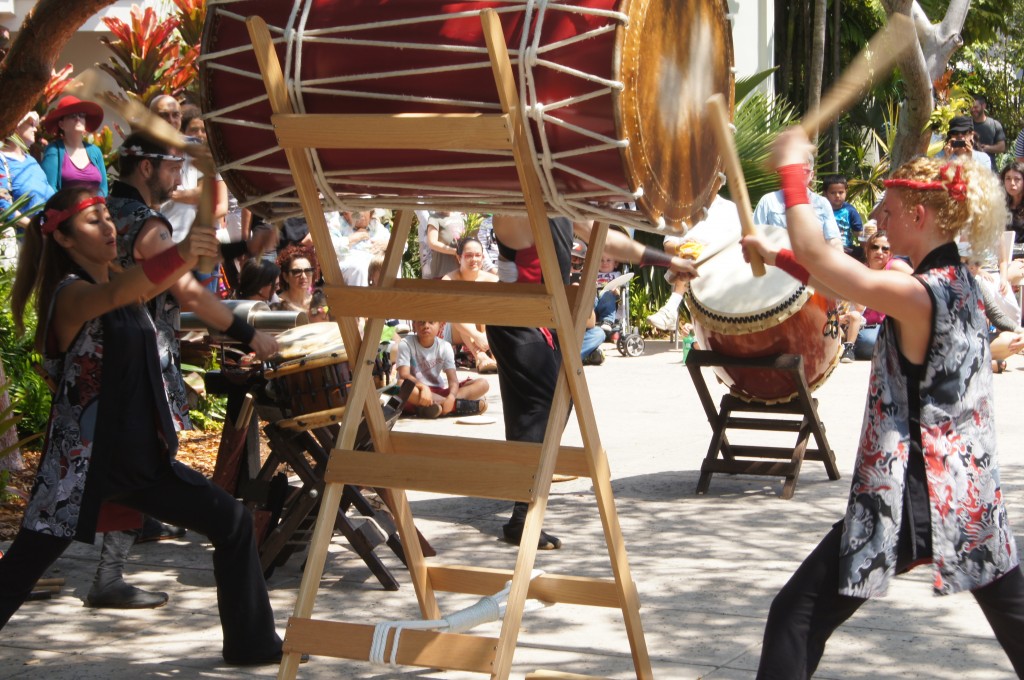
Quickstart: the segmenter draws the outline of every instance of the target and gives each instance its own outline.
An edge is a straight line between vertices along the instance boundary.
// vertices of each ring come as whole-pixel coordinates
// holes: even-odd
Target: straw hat
[[[62,98],[55,108],[49,112],[43,122],[44,129],[51,134],[57,134],[59,121],[69,115],[76,113],[84,113],[86,117],[86,130],[93,133],[102,123],[104,115],[103,109],[95,103],[81,100],[74,96],[70,95]]]

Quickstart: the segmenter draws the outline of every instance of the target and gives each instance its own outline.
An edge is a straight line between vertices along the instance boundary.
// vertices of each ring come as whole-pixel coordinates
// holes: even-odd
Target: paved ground
[[[729,680],[754,677],[765,618],[772,596],[843,511],[864,402],[868,364],[842,365],[816,396],[844,479],[830,483],[820,464],[806,463],[795,498],[781,501],[779,479],[716,476],[706,496],[693,494],[711,432],[679,354],[667,343],[650,343],[642,358],[610,356],[604,366],[585,369],[612,469],[617,503],[640,596],[647,641],[657,678]],[[24,679],[235,678],[276,675],[276,667],[241,672],[219,665],[220,638],[208,545],[192,534],[185,541],[139,546],[129,567],[133,583],[171,592],[171,602],[160,610],[137,612],[96,611],[81,606],[95,567],[96,548],[75,545],[52,571],[69,581],[64,593],[52,601],[27,603],[0,635],[0,677]],[[869,604],[832,638],[817,678],[1011,678],[1013,672],[971,596],[932,597],[926,570],[898,580],[888,598]],[[634,677],[620,618],[616,612],[561,605],[528,614],[515,657],[514,678],[541,667],[620,679]],[[515,549],[496,540],[508,505],[500,502],[416,494],[410,498],[419,527],[439,551],[438,561],[511,568]],[[341,539],[336,538],[317,602],[318,617],[361,622],[416,617],[415,599],[405,571],[389,552],[387,562],[399,572],[401,591],[385,593]],[[539,554],[538,566],[552,573],[609,576],[607,556],[589,482],[580,480],[554,485],[547,526],[566,541],[563,550]],[[1013,524],[1024,527],[1024,417],[1024,361],[1014,358],[1007,373],[995,377],[997,418],[1004,487]],[[300,678],[470,678],[415,669],[393,670],[317,656],[301,668]],[[282,631],[293,606],[300,577],[300,560],[294,558],[271,577],[272,597]],[[407,431],[470,432],[476,437],[502,437],[496,384],[489,399],[497,424],[476,426],[404,420],[395,427]],[[442,608],[451,612],[469,603],[466,597],[442,596]],[[578,445],[580,436],[572,420],[564,442]],[[759,435],[788,444],[792,435]]]

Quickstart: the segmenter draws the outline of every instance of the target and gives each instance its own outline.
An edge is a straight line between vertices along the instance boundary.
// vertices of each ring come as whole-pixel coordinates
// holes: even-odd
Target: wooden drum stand
[[[323,496],[295,609],[287,628],[279,678],[295,678],[301,654],[370,660],[374,653],[375,625],[315,620],[311,616],[344,489],[347,484],[391,489],[396,521],[423,619],[440,620],[436,591],[491,595],[512,581],[498,638],[423,629],[385,630],[380,641],[396,664],[482,673],[494,679],[509,678],[526,599],[615,608],[622,612],[637,679],[654,677],[640,620],[638,595],[630,571],[614,501],[607,458],[600,441],[581,362],[579,342],[593,298],[598,258],[588,260],[582,280],[590,283],[569,292],[562,284],[539,180],[529,155],[527,126],[521,118],[513,72],[497,15],[487,10],[481,16],[503,114],[334,115],[293,113],[279,61],[265,22],[254,16],[246,21],[274,113],[272,120],[280,146],[284,149],[317,250],[333,252],[306,149],[319,148],[348,149],[504,149],[513,152],[544,276],[544,285],[489,284],[481,287],[453,282],[396,279],[412,220],[411,210],[398,213],[377,287],[345,288],[337,260],[325,257],[321,263],[328,297],[352,361],[353,379],[336,445],[328,460]],[[379,338],[385,318],[439,318],[454,321],[556,329],[561,342],[562,364],[543,444],[390,432],[371,382],[376,343],[361,341],[355,317],[366,317],[365,338]],[[530,503],[514,570],[428,565],[420,548],[405,489]],[[591,477],[611,563],[612,579],[544,574],[531,579],[552,477],[556,473]],[[575,407],[584,447],[560,446],[569,404]],[[353,451],[361,413],[365,416],[376,451]],[[603,249],[607,225],[597,225],[590,242],[593,253]],[[585,678],[548,671],[537,671],[535,678]]]

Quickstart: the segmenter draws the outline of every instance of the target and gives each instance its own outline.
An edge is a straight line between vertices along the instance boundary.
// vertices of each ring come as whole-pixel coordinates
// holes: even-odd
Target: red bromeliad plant
[[[207,11],[206,0],[172,0],[178,9],[178,30],[181,38],[185,45],[192,47],[199,46],[200,44]]]
[[[113,40],[105,37],[100,40],[115,54],[101,68],[113,77],[120,87],[144,102],[148,102],[155,94],[164,93],[176,96],[187,86],[190,78],[188,71],[190,64],[195,62],[199,50],[188,49],[183,52],[175,33],[179,25],[179,17],[172,16],[160,21],[152,7],[141,8],[133,5],[130,13],[131,25],[113,17],[103,18],[104,22],[114,36]]]
[[[71,83],[72,79],[73,65],[68,63],[63,69],[54,72],[44,89],[42,94],[34,110],[42,116],[48,111],[55,101],[61,97],[65,88]]]

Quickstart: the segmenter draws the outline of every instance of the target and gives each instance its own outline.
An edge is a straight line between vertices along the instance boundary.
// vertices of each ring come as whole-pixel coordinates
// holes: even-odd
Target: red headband
[[[61,211],[50,209],[46,210],[42,217],[40,230],[44,234],[51,234],[64,222],[80,212],[96,204],[105,204],[105,199],[100,196],[92,196],[81,201],[77,204],[65,210]]]
[[[955,167],[952,178],[945,182],[941,181],[932,181],[928,182],[908,179],[886,179],[883,183],[886,188],[894,187],[924,190],[939,190],[946,191],[953,200],[959,202],[966,200],[967,181],[962,175],[962,166],[947,164],[940,169],[940,176],[949,177],[950,168]]]

